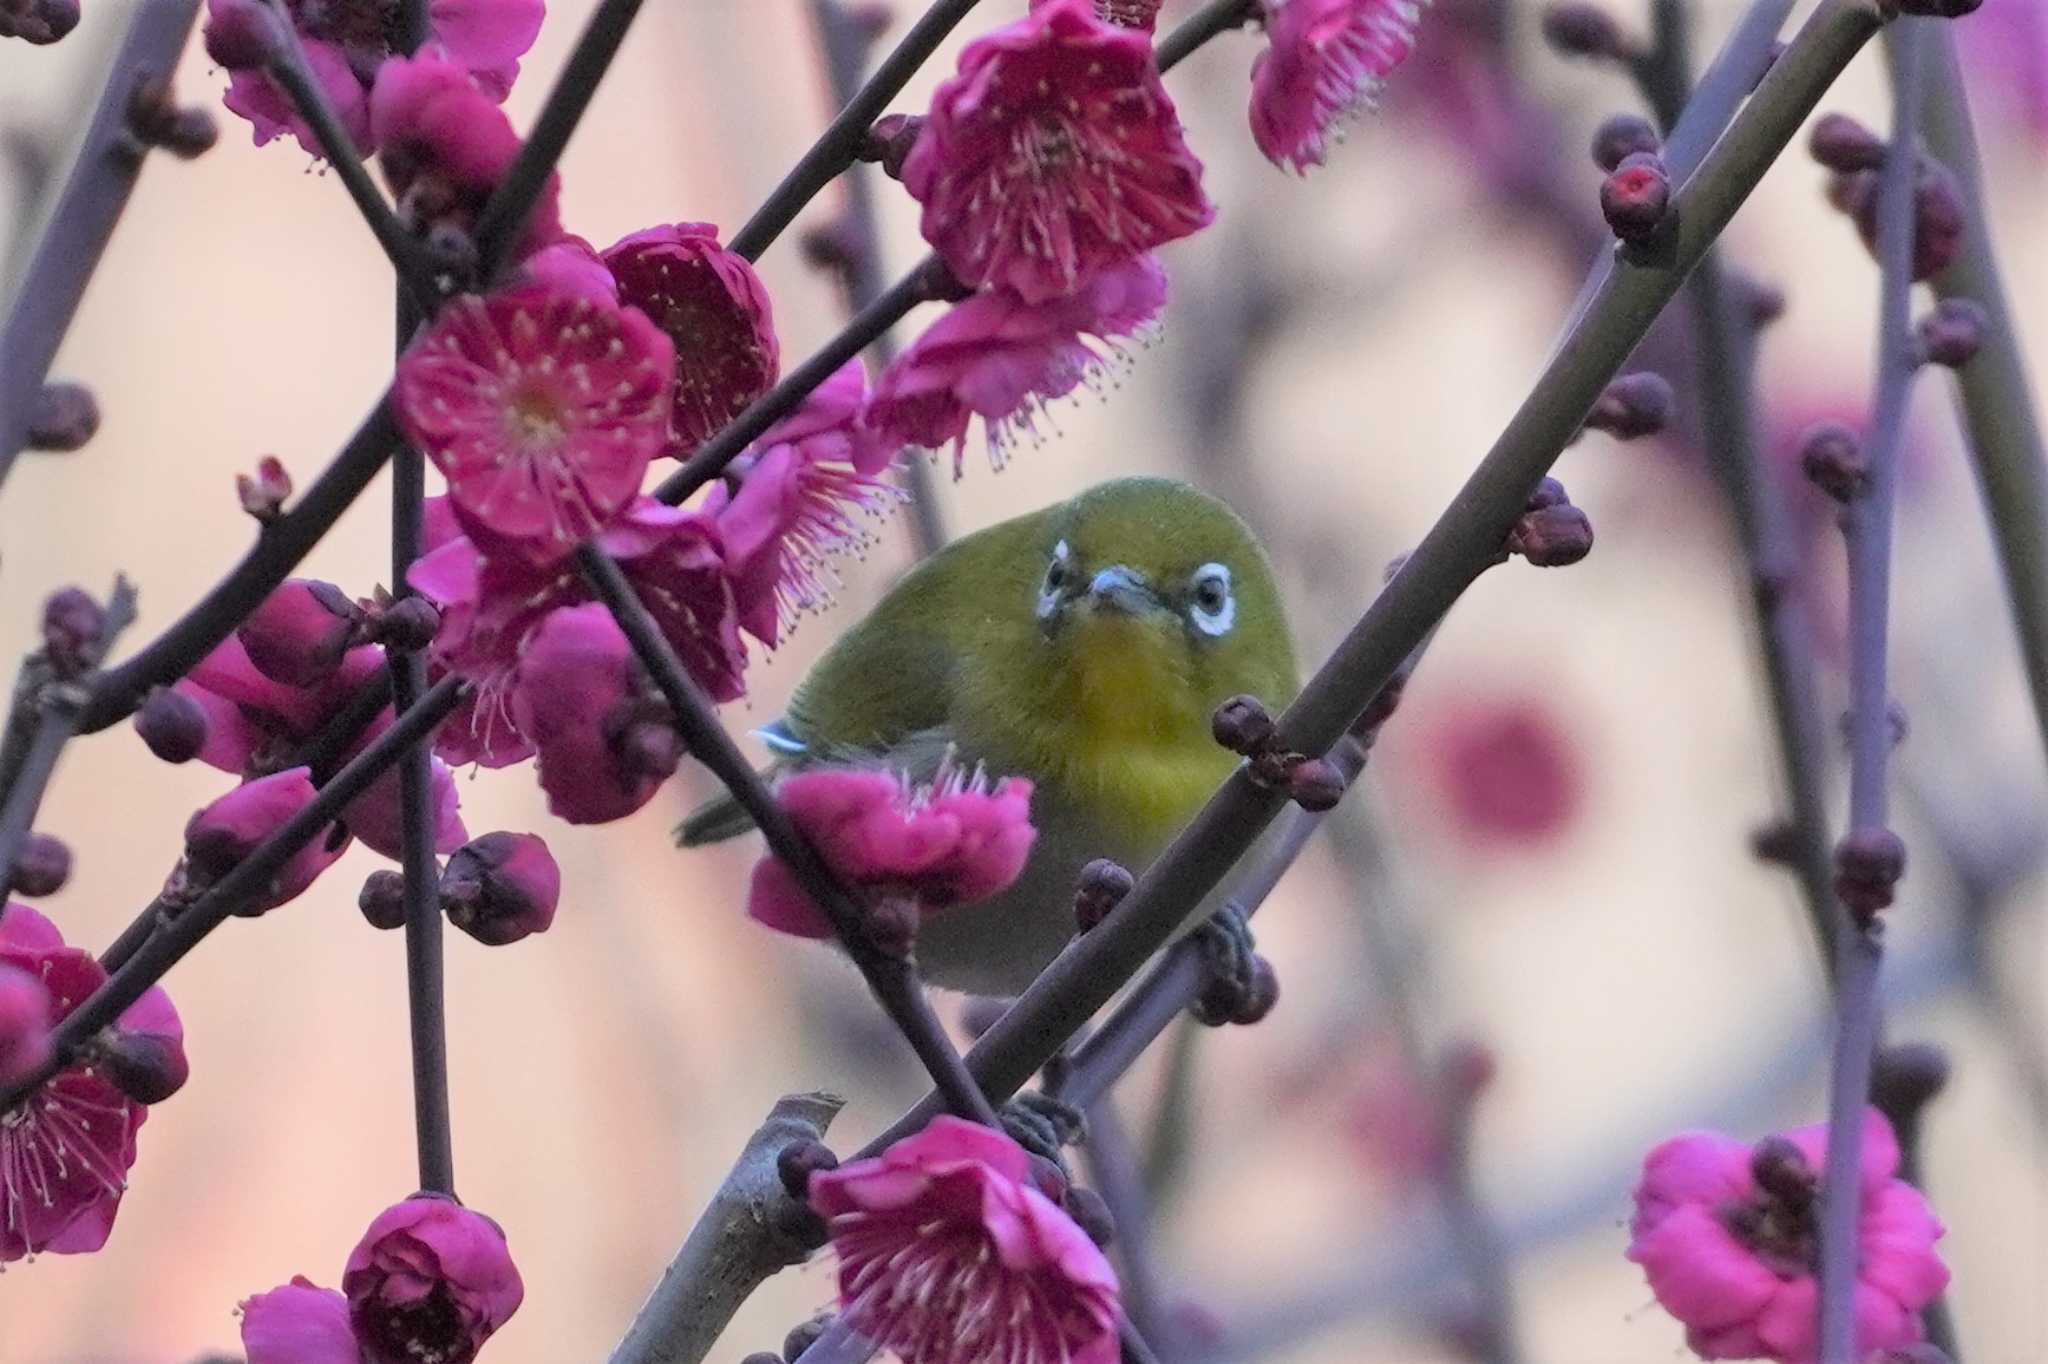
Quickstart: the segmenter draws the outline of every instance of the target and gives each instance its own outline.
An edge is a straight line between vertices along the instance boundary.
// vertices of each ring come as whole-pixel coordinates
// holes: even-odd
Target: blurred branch
[[[610,1364],[695,1364],[706,1359],[738,1309],[765,1280],[784,1267],[804,1262],[810,1251],[802,1240],[788,1236],[772,1215],[775,1207],[792,1205],[778,1173],[778,1156],[792,1142],[821,1140],[845,1102],[836,1095],[815,1092],[782,1097],[749,1140],[610,1358]]]

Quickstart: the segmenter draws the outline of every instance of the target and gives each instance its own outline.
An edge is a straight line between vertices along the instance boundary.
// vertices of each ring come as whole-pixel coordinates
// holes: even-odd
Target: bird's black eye
[[[1066,541],[1056,543],[1051,560],[1044,576],[1038,602],[1037,613],[1041,619],[1049,619],[1057,609],[1061,592],[1073,575],[1072,554]]]
[[[1195,588],[1194,601],[1199,608],[1208,613],[1212,614],[1220,612],[1227,603],[1229,595],[1227,585],[1219,579],[1207,578],[1198,583]]]
[[[1231,576],[1227,566],[1219,563],[1207,563],[1197,569],[1190,582],[1188,613],[1189,621],[1202,633],[1214,637],[1225,635],[1234,625],[1235,607]]]

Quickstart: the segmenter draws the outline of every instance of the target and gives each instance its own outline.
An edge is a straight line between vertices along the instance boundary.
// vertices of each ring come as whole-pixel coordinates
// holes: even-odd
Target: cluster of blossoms
[[[241,1336],[250,1364],[469,1364],[485,1341],[516,1312],[525,1291],[498,1224],[444,1196],[420,1193],[379,1213],[346,1261],[339,1291],[319,1287],[302,1276],[241,1303]]]

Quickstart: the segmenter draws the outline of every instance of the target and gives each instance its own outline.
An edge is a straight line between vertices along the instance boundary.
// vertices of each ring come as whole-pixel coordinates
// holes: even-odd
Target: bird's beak
[[[1161,608],[1163,604],[1143,576],[1122,565],[1113,565],[1099,570],[1087,587],[1087,599],[1095,608],[1136,616]]]

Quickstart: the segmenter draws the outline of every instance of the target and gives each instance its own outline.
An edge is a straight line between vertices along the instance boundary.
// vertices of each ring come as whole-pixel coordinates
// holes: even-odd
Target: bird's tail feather
[[[677,843],[683,847],[696,847],[739,836],[754,829],[755,824],[752,816],[729,792],[714,798],[691,812],[675,831]]]

